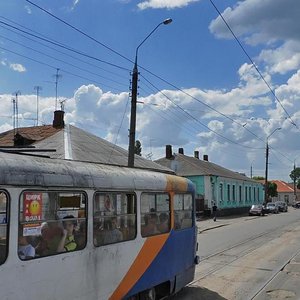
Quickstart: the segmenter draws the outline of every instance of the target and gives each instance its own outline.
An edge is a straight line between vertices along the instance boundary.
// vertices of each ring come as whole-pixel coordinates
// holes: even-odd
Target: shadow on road
[[[200,300],[198,299],[205,300],[228,300],[217,293],[208,289],[200,287],[185,287],[185,288],[170,299],[175,300]]]

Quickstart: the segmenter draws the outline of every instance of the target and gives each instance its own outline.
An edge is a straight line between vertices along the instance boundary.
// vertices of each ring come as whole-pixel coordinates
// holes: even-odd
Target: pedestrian
[[[217,213],[217,207],[215,202],[212,208],[213,212],[213,220],[216,221]]]

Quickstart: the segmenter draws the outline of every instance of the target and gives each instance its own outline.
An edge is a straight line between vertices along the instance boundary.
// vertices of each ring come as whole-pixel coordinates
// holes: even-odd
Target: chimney
[[[204,154],[206,155],[203,155],[203,159],[204,161],[208,161],[208,155]]]
[[[199,159],[199,151],[194,151],[194,157],[198,159]]]
[[[178,151],[178,153],[184,155],[184,148],[179,148]]]
[[[167,159],[171,159],[172,157],[172,146],[170,145],[166,145],[166,157]]]
[[[54,114],[53,127],[56,128],[64,128],[64,111],[60,110],[56,110],[55,112],[54,110]]]

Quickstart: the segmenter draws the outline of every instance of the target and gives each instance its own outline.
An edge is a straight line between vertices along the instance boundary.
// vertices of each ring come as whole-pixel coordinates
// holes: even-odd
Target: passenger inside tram
[[[103,244],[109,244],[119,242],[123,240],[123,236],[122,232],[118,229],[118,224],[117,219],[116,217],[112,217],[110,218],[105,220],[105,224],[104,225],[105,229],[104,234]]]
[[[74,236],[75,228],[77,226],[77,222],[72,215],[69,215],[63,218],[63,234],[57,248],[57,252],[67,252],[76,250],[77,246]]]
[[[158,229],[161,233],[165,233],[169,231],[169,226],[170,222],[169,221],[169,217],[167,213],[160,213],[159,218],[160,224],[158,225]]]
[[[30,237],[26,236],[23,236],[23,234],[22,230],[19,231],[18,244],[18,253],[19,257],[23,260],[31,259],[35,257],[35,249],[30,243]]]
[[[48,221],[50,222],[46,222],[42,223],[41,228],[41,235],[38,239],[37,245],[35,249],[38,256],[45,256],[55,254],[57,251],[58,246],[63,234],[63,232],[62,228],[58,225],[57,221]]]
[[[160,232],[157,227],[158,222],[158,218],[156,213],[150,212],[152,213],[146,214],[144,216],[144,220],[145,224],[146,225],[142,226],[142,230],[141,233],[143,237],[159,234]]]

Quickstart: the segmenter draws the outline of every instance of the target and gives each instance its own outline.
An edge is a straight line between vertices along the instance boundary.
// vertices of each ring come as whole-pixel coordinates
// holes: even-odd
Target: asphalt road
[[[173,299],[199,299],[203,300],[238,299],[300,299],[297,289],[294,285],[300,281],[300,273],[290,271],[298,267],[298,262],[300,250],[300,210],[290,208],[289,212],[259,217],[222,218],[215,222],[208,220],[198,222],[199,232],[198,236],[200,263],[196,269],[195,281],[176,295]],[[280,289],[276,289],[279,281],[283,283]]]

